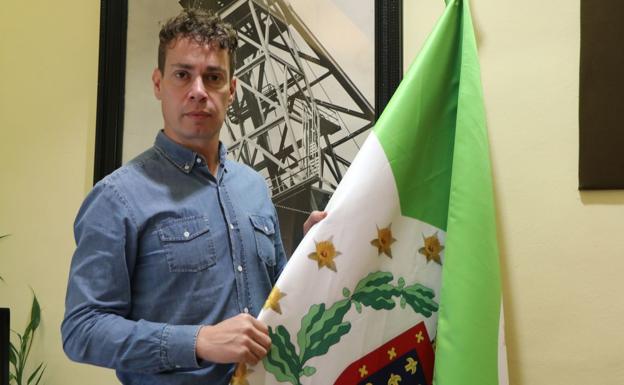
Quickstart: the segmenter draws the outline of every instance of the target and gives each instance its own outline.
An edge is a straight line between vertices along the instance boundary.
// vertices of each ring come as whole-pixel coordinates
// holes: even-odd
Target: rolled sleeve
[[[201,326],[191,325],[165,325],[161,341],[161,349],[162,363],[164,367],[169,369],[190,368],[200,368],[196,356],[196,340]]]

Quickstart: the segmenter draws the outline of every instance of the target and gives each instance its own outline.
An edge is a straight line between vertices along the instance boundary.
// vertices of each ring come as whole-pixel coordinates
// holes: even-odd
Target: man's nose
[[[191,84],[191,88],[189,94],[190,99],[193,100],[198,101],[202,101],[206,99],[207,98],[207,94],[203,81],[202,77],[196,77]]]

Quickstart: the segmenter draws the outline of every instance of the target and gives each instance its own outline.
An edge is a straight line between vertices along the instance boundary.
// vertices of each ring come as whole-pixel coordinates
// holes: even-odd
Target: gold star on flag
[[[359,371],[361,378],[367,377],[368,373],[366,365],[364,365],[357,370]]]
[[[417,367],[418,362],[413,359],[412,357],[408,357],[406,363],[405,368],[406,372],[408,372],[412,374],[412,375],[416,373]]]
[[[440,242],[437,236],[437,232],[428,238],[423,235],[425,246],[419,249],[419,253],[423,254],[426,258],[428,262],[432,260],[441,265],[441,259],[440,254],[443,249],[444,251],[444,246],[440,244]]]
[[[391,348],[391,349],[387,351],[387,352],[389,359],[390,360],[394,359],[396,356],[397,355],[394,347]]]
[[[399,383],[402,379],[400,375],[391,374],[389,379],[387,383],[389,385],[399,385]]]
[[[276,285],[271,291],[263,307],[265,309],[271,309],[278,313],[278,314],[282,314],[280,305],[279,301],[286,296],[286,293],[282,293]]]
[[[391,248],[391,244],[397,240],[392,237],[391,224],[388,227],[380,229],[377,226],[378,238],[369,242],[375,247],[377,247],[378,252],[378,256],[383,253],[387,255],[388,257],[392,258]]]
[[[231,377],[230,385],[249,385],[249,382],[247,380],[247,376],[253,372],[253,370],[248,370],[246,364],[242,363],[241,363],[237,365],[235,372],[232,378]]]
[[[326,267],[335,272],[337,272],[335,263],[333,259],[342,254],[336,250],[330,238],[329,240],[324,241],[320,242],[316,242],[316,251],[307,255],[311,259],[317,261],[318,268]]]

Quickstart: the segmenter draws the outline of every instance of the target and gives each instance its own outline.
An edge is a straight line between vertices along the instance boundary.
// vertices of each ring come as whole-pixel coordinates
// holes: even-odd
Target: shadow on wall
[[[579,195],[582,203],[585,205],[624,205],[624,190],[594,190],[592,191],[579,191]]]

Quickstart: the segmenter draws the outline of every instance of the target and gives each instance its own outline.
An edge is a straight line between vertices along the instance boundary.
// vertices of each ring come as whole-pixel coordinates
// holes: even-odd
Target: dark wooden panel
[[[579,120],[580,132],[579,165],[579,190],[605,189],[624,189],[624,22],[624,2],[620,0],[581,0],[581,42]]]

